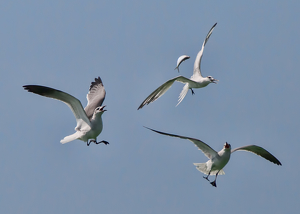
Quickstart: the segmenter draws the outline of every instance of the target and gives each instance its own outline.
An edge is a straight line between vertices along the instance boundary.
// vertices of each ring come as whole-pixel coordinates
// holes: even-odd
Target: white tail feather
[[[60,141],[63,145],[64,144],[77,139],[81,137],[82,133],[78,132],[77,132],[73,134],[65,137],[65,138]]]
[[[210,170],[210,169],[207,168],[207,164],[205,163],[194,163],[194,164],[199,171],[207,175],[208,175],[208,174]],[[215,171],[211,171],[210,174],[211,175],[217,175],[215,174],[219,171],[217,170],[213,170]],[[226,173],[222,170],[224,169],[221,169],[218,174],[219,175],[223,175]]]
[[[186,95],[189,89],[189,85],[187,82],[184,87],[183,88],[183,89],[180,94],[179,97],[178,104],[175,106],[178,106],[184,98]]]

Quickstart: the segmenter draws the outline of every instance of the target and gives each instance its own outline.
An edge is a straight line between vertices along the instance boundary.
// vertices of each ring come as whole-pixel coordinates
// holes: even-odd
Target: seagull
[[[140,105],[138,108],[138,110],[142,108],[143,106],[147,104],[147,105],[156,100],[164,94],[172,85],[175,81],[177,81],[185,84],[185,85],[179,96],[178,104],[175,106],[178,106],[184,98],[186,95],[189,89],[191,89],[193,95],[194,93],[193,88],[201,88],[206,86],[211,83],[217,83],[218,80],[213,78],[212,76],[203,77],[201,74],[200,67],[202,57],[204,49],[204,47],[212,33],[213,30],[217,24],[218,23],[215,23],[210,30],[207,35],[202,45],[201,49],[198,53],[194,63],[194,69],[193,74],[190,79],[187,78],[183,76],[178,76],[167,81],[150,94]]]
[[[187,55],[183,55],[179,57],[177,61],[177,65],[174,70],[176,70],[177,68],[179,74],[179,67],[182,62],[190,58],[191,57]]]
[[[251,145],[239,147],[231,150],[231,145],[226,142],[222,150],[217,152],[208,145],[202,141],[197,139],[178,135],[170,134],[162,132],[150,128],[144,127],[146,128],[160,134],[175,137],[189,140],[195,144],[204,154],[209,160],[205,163],[193,163],[199,171],[207,175],[207,176],[202,177],[209,181],[212,186],[217,187],[216,182],[217,176],[225,174],[223,169],[228,162],[232,153],[236,151],[241,150],[251,152],[264,158],[269,161],[275,163],[273,164],[281,165],[280,161],[265,149],[261,147],[255,145]],[[215,180],[211,182],[208,178],[210,174],[211,175],[215,175]]]
[[[106,92],[103,85],[102,81],[100,77],[94,79],[96,81],[91,83],[89,91],[87,95],[87,99],[88,103],[84,110],[80,101],[76,98],[69,94],[62,91],[47,87],[38,85],[27,85],[23,86],[25,90],[43,96],[59,100],[67,104],[72,111],[76,119],[77,125],[75,128],[75,133],[66,137],[60,141],[63,144],[78,139],[87,142],[87,146],[89,146],[91,142],[94,142],[95,144],[104,143],[105,145],[110,144],[106,141],[97,142],[97,136],[101,133],[103,128],[102,115],[106,110],[103,110],[105,106],[101,106],[105,98]]]

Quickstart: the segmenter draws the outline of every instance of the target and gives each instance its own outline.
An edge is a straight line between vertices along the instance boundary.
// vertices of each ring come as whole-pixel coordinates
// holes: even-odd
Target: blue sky
[[[300,175],[298,153],[300,149],[299,114],[300,42],[299,13],[300,5],[299,1],[176,1],[0,1],[0,72],[1,119],[0,126],[0,205],[0,213],[105,213],[109,214],[126,213],[240,213],[289,213],[299,210],[300,186],[298,179]],[[103,115],[104,129],[98,139],[110,142],[107,146],[101,144],[88,146],[79,140],[62,145],[59,140],[74,132],[76,122],[70,109],[63,103],[26,92],[21,86],[28,84],[39,84],[62,90],[80,99],[84,107],[90,82],[100,75],[107,92],[105,102],[107,112]],[[193,164],[207,161],[206,157],[189,141],[160,135],[142,127],[146,126],[162,131],[201,139],[219,152],[226,141],[234,148],[250,144],[262,146],[276,156],[283,165],[278,166],[248,152],[235,152],[224,170],[226,174],[218,177],[217,188],[211,186]],[[178,56],[186,54],[192,57],[181,65],[180,74],[190,78],[192,74],[194,60],[208,31],[215,22],[218,23],[205,48],[201,69],[204,76],[210,75],[221,81],[204,88],[195,90],[195,95],[188,94],[179,106],[175,107],[183,84],[175,83],[164,96],[137,112],[137,107],[155,89],[167,80],[179,74],[174,70]]]

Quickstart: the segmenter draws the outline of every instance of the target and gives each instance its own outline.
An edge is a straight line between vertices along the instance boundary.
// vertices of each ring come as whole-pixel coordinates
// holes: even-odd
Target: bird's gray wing
[[[184,83],[188,83],[195,82],[185,77],[181,76],[177,76],[177,77],[171,79],[167,81],[160,86],[154,91],[142,102],[138,108],[138,110],[142,108],[142,107],[151,103],[152,102],[153,102],[163,95],[172,85],[175,81],[181,82]]]
[[[198,149],[202,151],[205,155],[207,157],[210,159],[211,159],[219,154],[218,153],[208,145],[202,141],[194,138],[190,138],[188,137],[178,135],[166,133],[159,131],[146,127],[144,128],[146,128],[160,134],[175,137],[190,140],[192,142],[198,147]]]
[[[202,45],[202,47],[200,51],[198,53],[195,60],[194,64],[194,68],[193,75],[198,75],[202,76],[201,73],[200,69],[202,56],[203,56],[204,47],[206,44],[214,29],[217,24],[218,23],[215,23],[210,30],[207,35]]]
[[[239,150],[243,150],[246,151],[251,152],[264,158],[278,165],[281,165],[280,161],[274,156],[266,150],[264,148],[254,145],[247,145],[249,146],[245,146],[234,149],[230,152],[232,153]]]
[[[91,119],[93,115],[95,109],[99,106],[101,106],[105,98],[106,92],[101,79],[100,77],[96,78],[95,77],[95,81],[91,83],[89,91],[87,95],[87,101],[88,101],[87,105],[84,110],[85,110],[86,113],[88,118]]]
[[[59,100],[67,104],[72,111],[76,119],[77,125],[77,127],[82,127],[83,123],[81,122],[84,121],[85,122],[84,126],[85,125],[91,126],[89,121],[80,101],[76,98],[69,94],[62,91],[58,90],[48,87],[37,85],[26,85],[25,84],[24,89],[30,92],[43,96]]]
[[[175,69],[173,70],[176,70],[177,69],[179,73],[179,67],[182,62],[190,58],[191,57],[187,55],[183,55],[179,57],[177,61],[177,65]]]

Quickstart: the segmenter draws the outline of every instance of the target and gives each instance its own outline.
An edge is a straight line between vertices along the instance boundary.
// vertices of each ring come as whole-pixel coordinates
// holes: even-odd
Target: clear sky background
[[[300,95],[299,83],[300,51],[300,1],[201,1],[197,0],[181,1],[116,1],[111,0],[95,1],[16,1],[0,1],[0,95],[1,99],[0,146],[0,213],[96,213],[117,214],[121,213],[140,214],[165,213],[169,214],[190,213],[293,213],[300,209],[299,159],[300,141],[299,119]],[[70,109],[61,102],[26,92],[21,86],[28,84],[39,84],[65,91],[81,100],[86,105],[86,97],[91,81],[98,76],[102,78],[107,94],[104,102],[107,110],[103,116],[104,128],[98,139],[110,142],[108,146],[91,144],[88,148],[84,142],[78,140],[62,145],[59,140],[73,133],[76,122]],[[250,144],[262,146],[273,154],[283,163],[280,167],[251,153],[237,152],[233,154],[229,163],[224,169],[226,174],[218,177],[217,188],[211,186],[193,164],[207,161],[206,157],[189,141],[165,136],[146,130],[143,125],[162,131],[201,139],[217,151],[221,150],[226,140],[233,148]],[[196,89],[194,96],[189,92],[180,105],[174,107],[184,84],[176,83],[160,99],[138,111],[138,106],[151,92],[167,80],[178,75],[175,69],[177,58],[185,53],[192,57],[181,65],[180,75],[191,77],[195,57],[214,22],[218,23],[205,48],[202,60],[202,75],[211,76],[221,81],[202,89]]]

